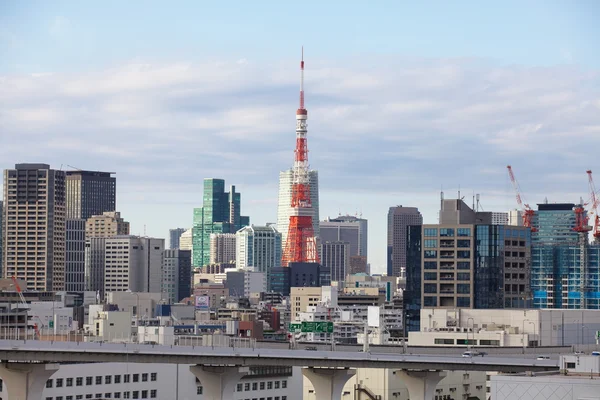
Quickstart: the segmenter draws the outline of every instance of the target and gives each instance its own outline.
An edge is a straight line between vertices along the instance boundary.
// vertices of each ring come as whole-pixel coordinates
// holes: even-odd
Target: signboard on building
[[[302,331],[302,324],[300,323],[289,323],[289,327],[288,331],[291,333],[301,333]]]
[[[196,310],[205,310],[205,311],[209,309],[209,296],[196,296],[195,302],[195,306]]]
[[[316,321],[303,321],[301,324],[301,331],[304,333],[333,333],[333,322],[329,321],[322,321],[324,322]]]
[[[371,327],[379,327],[380,325],[380,308],[377,306],[368,306],[368,314],[367,318],[368,326]]]

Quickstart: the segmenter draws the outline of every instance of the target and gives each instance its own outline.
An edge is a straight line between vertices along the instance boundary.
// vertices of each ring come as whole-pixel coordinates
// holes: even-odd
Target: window
[[[458,251],[457,252],[457,258],[470,258],[470,253],[472,253],[468,250],[460,250]]]
[[[481,339],[480,341],[480,345],[483,346],[498,346],[500,345],[500,341],[498,340],[487,340]]]
[[[142,390],[141,394],[141,398],[143,399],[147,399],[148,397],[148,391],[146,390]]]
[[[123,398],[128,399],[130,398],[130,392],[128,391],[124,392],[123,393]]]
[[[572,369],[576,368],[576,363],[567,362],[566,364],[566,368],[568,369]]]
[[[273,388],[273,383],[274,382],[270,381],[268,382],[267,383],[267,390],[272,390]]]
[[[424,269],[437,269],[437,262],[435,261],[425,261],[424,264]]]
[[[86,394],[86,399],[90,399],[94,396],[92,394]]]
[[[57,400],[63,400],[63,396],[58,396],[54,399]]]
[[[105,393],[104,396],[105,399],[110,399],[112,396],[112,394],[110,393]]]
[[[470,248],[471,246],[471,241],[469,240],[468,240],[461,239],[457,240],[457,247],[460,248]]]
[[[102,385],[102,376],[96,376],[95,381],[96,385]]]
[[[112,376],[111,375],[107,375],[106,377],[105,375],[105,384],[111,384],[112,380]]]
[[[265,390],[265,382],[260,382],[260,390]]]
[[[467,281],[470,280],[470,273],[468,272],[457,273],[457,280]]]
[[[132,396],[133,399],[139,399],[139,391],[133,391]]]
[[[454,345],[454,339],[447,339],[439,338],[435,338],[434,341],[435,344],[452,345]]]
[[[469,228],[458,228],[457,231],[457,236],[462,237],[470,237],[471,235],[471,229]]]
[[[52,379],[48,379],[46,383],[46,388],[51,388],[53,387],[53,383]]]
[[[147,382],[148,380],[148,373],[143,373],[142,376],[142,382]]]
[[[198,386],[197,389],[197,394],[201,395],[202,393],[203,395],[203,388],[202,386]]]
[[[151,373],[151,381],[157,381],[157,373]]]
[[[157,398],[157,390],[151,390],[150,393],[150,398]]]
[[[280,387],[280,383],[279,381],[275,381],[275,389],[279,389]]]
[[[259,383],[255,382],[253,383],[252,384],[252,390],[254,391],[258,390],[258,384]]]
[[[440,237],[454,237],[454,229],[452,228],[440,228]]]
[[[286,382],[285,380],[281,382],[281,387],[285,389],[286,387],[287,389],[287,380]],[[287,396],[283,396],[282,400],[286,400],[287,399],[283,399]]]
[[[68,387],[72,387],[73,385],[73,378],[67,378],[66,381],[66,386]]]
[[[83,399],[83,395],[76,395],[76,400],[82,400]]]
[[[470,298],[466,297],[458,297],[457,300],[457,307],[470,307]]]
[[[244,391],[249,391],[250,389],[250,385],[249,383],[245,383],[244,386]]]
[[[56,387],[58,388],[63,387],[63,378],[60,378],[56,379]]]
[[[83,377],[77,377],[76,380],[76,386],[82,386],[83,384]]]
[[[457,263],[457,268],[460,270],[470,270],[470,262],[468,261],[460,261],[458,262]]]
[[[133,382],[139,382],[139,374],[133,374]]]
[[[423,305],[425,306],[436,307],[437,305],[437,297],[427,296],[424,297]]]
[[[425,239],[424,242],[424,248],[433,248],[437,247],[437,240],[435,239]]]
[[[121,397],[121,393],[119,392],[115,392],[114,394],[114,398],[116,399],[120,399]]]
[[[121,381],[121,376],[119,375],[115,375],[114,378],[114,382],[115,384],[119,384]]]
[[[457,284],[457,293],[462,294],[470,294],[470,284]]]
[[[437,273],[435,272],[424,272],[424,280],[437,280]]]
[[[437,228],[424,228],[424,236],[427,237],[437,237]]]
[[[93,379],[93,377],[89,376],[87,377],[86,378],[86,385],[92,385]]]
[[[424,253],[424,258],[437,258],[437,251],[435,250],[425,250]]]
[[[239,383],[238,385],[237,383],[237,387],[236,391],[240,392],[243,391],[243,384]]]
[[[437,293],[437,284],[433,283],[426,283],[423,285],[424,291],[424,293]]]

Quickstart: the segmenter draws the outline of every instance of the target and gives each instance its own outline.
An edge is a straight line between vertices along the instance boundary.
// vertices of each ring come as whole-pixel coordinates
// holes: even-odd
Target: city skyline
[[[386,271],[386,210],[395,205],[418,207],[427,223],[436,223],[441,188],[448,198],[457,197],[459,187],[468,204],[473,192],[480,193],[484,210],[505,211],[517,207],[504,166],[512,164],[528,202],[576,202],[587,195],[586,168],[594,169],[595,148],[600,147],[600,64],[596,51],[599,33],[591,18],[598,4],[582,2],[570,7],[536,2],[522,7],[516,16],[499,9],[496,15],[514,21],[505,39],[499,30],[485,27],[488,14],[469,27],[474,12],[459,16],[461,7],[432,19],[432,33],[414,23],[402,23],[412,15],[426,13],[417,6],[391,6],[389,15],[401,15],[400,21],[366,32],[358,28],[331,36],[331,31],[350,24],[328,4],[314,19],[315,29],[304,37],[294,28],[271,41],[260,40],[267,32],[251,31],[235,45],[230,42],[245,24],[228,32],[213,25],[206,28],[222,34],[207,42],[198,35],[193,43],[182,30],[194,30],[190,20],[184,17],[181,30],[168,34],[148,49],[119,20],[113,33],[93,38],[85,35],[94,19],[86,6],[42,5],[35,12],[24,6],[8,5],[0,20],[0,54],[0,77],[2,118],[0,154],[4,170],[18,163],[47,163],[56,170],[71,165],[88,170],[115,171],[119,181],[118,210],[131,223],[132,233],[165,238],[172,226],[192,227],[193,209],[202,203],[202,178],[223,178],[244,194],[243,209],[256,225],[275,222],[279,172],[290,167],[294,112],[297,106],[297,58],[302,43],[306,50],[306,103],[311,112],[310,166],[320,172],[320,218],[359,213],[369,221],[369,261],[377,274]],[[464,28],[448,36],[440,36],[439,19],[446,14],[448,26]],[[278,6],[261,17],[272,27],[281,24],[267,19],[286,11]],[[98,51],[77,53],[86,39],[93,40]],[[108,48],[119,33],[128,39],[112,53]],[[43,36],[52,43],[45,51],[30,42]],[[244,7],[231,13],[232,21],[242,19]],[[25,18],[31,22],[20,27],[9,22]],[[350,22],[357,19],[356,10],[345,11]],[[124,6],[122,13],[125,19],[136,6]],[[460,35],[477,39],[458,45]],[[172,50],[166,48],[169,40],[181,44]],[[205,14],[220,12],[212,4]],[[368,20],[375,13],[361,8]],[[550,23],[550,14],[564,24]],[[144,21],[141,30],[150,29]],[[110,12],[114,4],[101,11]]]

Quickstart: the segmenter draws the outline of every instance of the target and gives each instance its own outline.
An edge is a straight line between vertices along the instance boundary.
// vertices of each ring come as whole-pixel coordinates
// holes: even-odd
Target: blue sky
[[[298,82],[299,46],[306,46],[306,82],[311,164],[320,171],[321,216],[361,212],[370,222],[370,261],[377,272],[385,267],[385,220],[388,206],[401,204],[421,207],[427,222],[436,221],[440,187],[450,196],[461,186],[463,194],[481,193],[484,209],[505,210],[515,205],[504,167],[511,162],[530,203],[541,201],[574,201],[587,196],[585,169],[596,168],[600,143],[600,3],[594,1],[464,2],[218,2],[120,2],[30,1],[0,3],[0,157],[3,169],[17,162],[46,162],[52,165],[118,171],[119,208],[132,223],[133,231],[165,238],[169,227],[191,226],[192,208],[201,204],[202,177],[223,177],[243,191],[243,208],[256,224],[274,220],[278,171],[291,165]]]

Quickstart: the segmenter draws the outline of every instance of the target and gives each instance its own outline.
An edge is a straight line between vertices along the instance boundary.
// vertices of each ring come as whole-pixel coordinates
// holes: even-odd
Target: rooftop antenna
[[[146,224],[144,224],[144,237],[146,237]]]
[[[473,197],[472,204],[472,208],[474,211],[478,211],[475,208],[476,204],[475,203],[475,194],[473,189]]]

